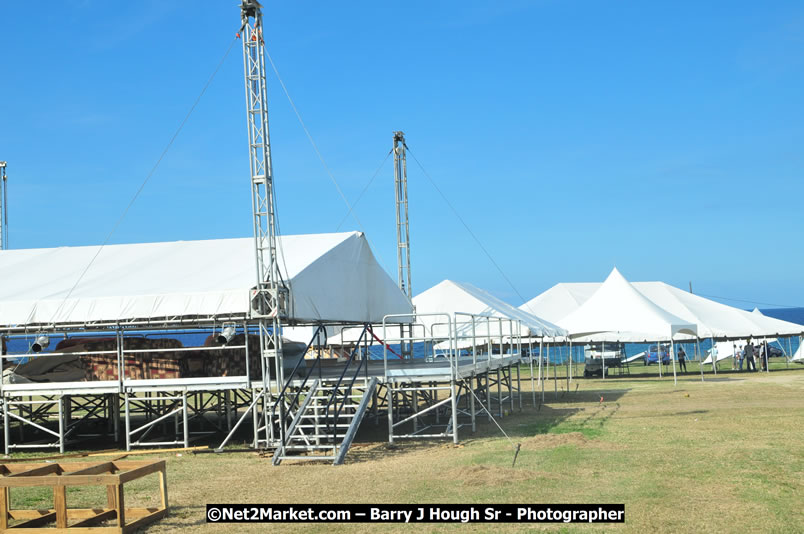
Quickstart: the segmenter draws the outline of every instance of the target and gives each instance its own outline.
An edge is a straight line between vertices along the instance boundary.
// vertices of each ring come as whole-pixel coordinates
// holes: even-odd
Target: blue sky
[[[699,293],[762,303],[804,306],[804,179],[804,6],[799,2],[406,2],[264,2],[267,46],[321,153],[350,201],[357,198],[390,149],[392,130],[404,130],[411,150],[516,287],[511,288],[448,208],[414,161],[408,158],[414,292],[419,292],[446,278],[474,283],[517,305],[559,282],[603,280],[615,264],[629,280],[661,280]],[[161,153],[231,42],[240,22],[236,2],[145,1],[110,4],[92,0],[37,3],[3,2],[0,6],[0,125],[0,159],[9,161],[10,243],[15,249],[101,243]],[[246,236],[251,230],[241,48],[237,43],[166,157],[111,240],[116,243]],[[271,73],[269,91],[272,138],[281,230],[287,234],[335,231],[347,211]],[[392,165],[390,158],[355,209],[382,264],[394,275],[396,263]],[[352,217],[339,229],[360,230]]]

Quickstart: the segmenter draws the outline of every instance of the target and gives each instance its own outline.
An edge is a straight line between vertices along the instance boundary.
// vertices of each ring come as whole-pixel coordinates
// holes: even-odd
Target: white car
[[[624,344],[613,342],[601,343],[590,343],[584,347],[585,364],[584,373],[585,378],[597,375],[602,376],[604,363],[608,375],[608,369],[612,367],[620,367],[625,356]]]

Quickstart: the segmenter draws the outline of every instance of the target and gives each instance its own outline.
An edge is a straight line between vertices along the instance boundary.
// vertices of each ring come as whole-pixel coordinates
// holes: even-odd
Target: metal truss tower
[[[7,180],[6,169],[7,163],[4,161],[0,161],[0,250],[8,248],[8,224],[7,201]]]
[[[393,134],[394,168],[396,203],[397,242],[398,262],[398,284],[401,291],[407,295],[409,300],[412,299],[410,260],[410,243],[408,209],[406,148],[404,133],[396,130]]]
[[[394,131],[393,136],[394,166],[396,209],[398,268],[398,286],[412,304],[412,296],[410,258],[410,244],[407,185],[406,145],[403,131]],[[401,346],[403,358],[412,358],[412,342],[402,342]],[[400,339],[411,338],[411,324],[401,324]]]
[[[241,33],[243,51],[250,162],[253,220],[256,263],[256,288],[252,295],[252,316],[258,320],[260,343],[263,366],[263,385],[265,424],[265,441],[272,442],[273,423],[269,418],[272,396],[270,388],[269,368],[274,367],[278,392],[284,384],[283,373],[281,327],[282,319],[286,317],[289,293],[280,276],[277,254],[277,229],[268,119],[266,76],[261,5],[255,0],[241,0]]]

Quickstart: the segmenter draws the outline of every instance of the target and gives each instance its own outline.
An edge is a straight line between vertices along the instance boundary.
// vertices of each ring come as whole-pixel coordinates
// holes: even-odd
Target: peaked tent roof
[[[646,297],[660,307],[686,321],[697,324],[698,334],[701,338],[744,338],[752,336],[773,336],[796,335],[804,331],[804,326],[766,316],[757,310],[752,313],[699,296],[659,281],[634,282],[630,284]],[[528,302],[535,313],[548,318],[579,308],[601,284],[597,283],[563,283],[557,285]]]
[[[461,317],[460,313],[488,316],[521,321],[522,328],[518,335],[538,337],[546,336],[555,337],[566,335],[566,331],[559,326],[516,308],[484,291],[470,284],[445,280],[416,296],[412,300],[417,313],[416,322],[424,326],[428,337],[439,338],[448,338],[447,316],[453,317],[457,313],[456,322],[471,322],[471,317]],[[474,331],[478,337],[487,335],[498,336],[507,336],[511,334],[510,323],[503,323],[501,334],[499,323],[492,323],[490,329],[478,322]],[[328,344],[337,345],[356,342],[362,330],[358,328],[348,328],[328,339]],[[373,325],[374,333],[382,337],[382,323]],[[460,327],[466,329],[460,333],[465,336],[471,329],[471,324]],[[514,328],[513,333],[518,334]]]
[[[519,307],[526,312],[534,314],[552,322],[557,323],[579,307],[599,288],[600,283],[559,283]]]
[[[182,318],[248,316],[250,312],[250,293],[255,284],[254,238],[229,239],[114,245],[73,247],[42,249],[0,250],[0,328],[44,324],[75,324],[143,320],[154,321]],[[333,321],[356,322],[376,321],[390,313],[409,313],[411,309],[408,300],[377,262],[363,234],[358,232],[281,236],[278,241],[279,264],[291,290],[290,318],[295,321]],[[93,258],[95,258],[81,280],[76,283]]]
[[[698,326],[698,335],[703,338],[711,337],[718,338],[724,338],[747,337],[761,334],[762,330],[749,313],[679,289],[662,282],[635,282],[633,286],[649,299],[666,310]]]
[[[799,324],[770,317],[762,313],[759,309],[755,308],[750,314],[753,320],[759,323],[761,331],[761,335],[773,335],[777,336],[794,335],[799,335],[804,334],[804,325]]]
[[[673,338],[677,334],[696,335],[697,329],[696,325],[667,311],[651,301],[638,291],[615,268],[592,296],[576,310],[563,319],[558,323],[570,332],[571,337],[582,337],[587,340],[649,341]]]
[[[465,313],[503,318],[521,322],[523,328],[520,335],[537,337],[548,336],[553,337],[566,335],[566,331],[561,327],[530,313],[514,307],[483,290],[467,283],[445,280],[414,297],[413,301],[417,314],[445,313],[443,314]],[[435,323],[442,321],[436,317],[429,318],[425,316],[418,320],[431,327]],[[502,335],[509,335],[508,327],[503,327]],[[460,323],[462,319],[458,315],[456,319]],[[493,327],[491,334],[495,334]],[[471,321],[467,316],[466,321]]]

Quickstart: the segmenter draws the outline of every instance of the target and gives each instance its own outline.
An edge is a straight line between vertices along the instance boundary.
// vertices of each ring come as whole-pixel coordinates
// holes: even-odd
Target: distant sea
[[[795,323],[804,325],[804,307],[784,308],[761,309],[760,311],[767,316]],[[10,353],[25,354],[28,350],[34,336],[30,336],[28,339],[20,338],[9,340],[8,347]],[[188,333],[169,336],[177,338],[186,346],[198,346],[203,344],[207,334]],[[569,353],[568,347],[558,347],[550,350],[549,356],[550,362],[565,362]],[[798,336],[775,343],[786,353],[795,352],[798,348],[799,343]],[[649,345],[641,343],[630,343],[625,345],[626,356],[630,357],[646,350]],[[582,345],[574,345],[571,356],[573,361],[582,362],[584,358]],[[371,348],[371,359],[382,359],[382,346],[376,345]],[[425,357],[424,345],[417,342],[414,346],[414,357]],[[711,341],[703,338],[700,343],[701,350],[705,353],[711,346]],[[691,357],[694,353],[694,343],[684,343],[687,354]],[[55,347],[57,340],[55,340],[45,352],[51,352]],[[393,351],[400,352],[400,346],[391,344]],[[162,337],[163,334],[153,333],[157,337]],[[535,347],[534,353],[538,353],[538,347]],[[390,354],[391,359],[396,357]]]
[[[795,323],[804,325],[804,307],[798,307],[796,308],[783,308],[761,309],[760,311],[765,315],[775,318]]]

